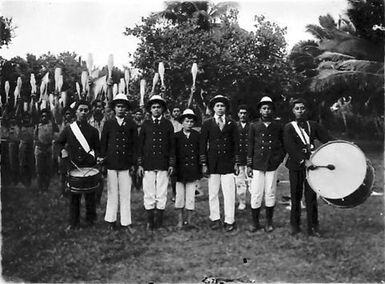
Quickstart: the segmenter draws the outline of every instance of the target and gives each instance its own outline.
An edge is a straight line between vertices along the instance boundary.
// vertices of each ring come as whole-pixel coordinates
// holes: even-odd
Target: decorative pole
[[[107,99],[109,103],[112,100],[113,96],[113,88],[112,90],[113,83],[112,79],[113,61],[113,56],[111,53],[108,58],[108,62],[107,66],[108,70],[107,85]]]
[[[126,69],[124,73],[124,77],[126,86],[126,94],[128,97],[129,93],[129,88],[130,74],[130,70],[128,69]]]
[[[144,109],[144,99],[146,84],[146,82],[143,78],[140,82],[140,108]]]
[[[88,72],[86,71],[82,71],[81,76],[82,91],[81,96],[84,100],[85,99],[87,94],[88,78]]]
[[[5,84],[5,88],[6,100],[6,104],[8,104],[9,98],[9,94],[10,88],[9,81],[6,81]]]
[[[197,73],[198,72],[198,68],[196,63],[193,63],[191,70],[193,82],[192,85],[190,95],[187,106],[189,108],[191,108],[193,96],[194,93],[196,88],[195,86]]]
[[[164,82],[164,76],[165,70],[163,62],[160,62],[158,66],[158,72],[160,77],[161,83],[161,95],[165,90],[166,88]]]
[[[155,73],[153,79],[153,83],[151,93],[151,95],[153,95],[155,91],[156,84],[158,83],[159,79],[159,73]]]

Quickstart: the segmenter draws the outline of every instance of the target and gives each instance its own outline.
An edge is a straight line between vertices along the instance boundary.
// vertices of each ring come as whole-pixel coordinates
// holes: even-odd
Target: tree
[[[167,89],[165,97],[176,104],[182,104],[188,100],[192,79],[190,71],[194,62],[198,64],[197,90],[194,97],[199,102],[201,92],[206,103],[213,96],[217,94],[223,94],[231,97],[233,106],[243,103],[247,103],[252,106],[256,106],[256,101],[264,95],[270,95],[275,100],[281,100],[280,95],[287,92],[290,88],[292,71],[285,58],[285,34],[286,30],[260,16],[255,18],[255,31],[248,32],[240,28],[237,22],[237,10],[233,9],[221,17],[219,22],[207,29],[202,28],[197,17],[186,17],[181,21],[166,21],[157,14],[142,19],[142,24],[131,28],[126,28],[125,34],[138,37],[141,41],[134,55],[133,66],[141,70],[141,76],[151,83],[159,62],[164,62],[166,69],[165,77]]]
[[[303,48],[299,54],[297,49],[293,48],[290,58],[297,71],[306,72],[311,76],[304,80],[315,98],[321,106],[325,103],[329,106],[335,102],[338,98],[352,96],[353,113],[358,117],[362,116],[369,117],[377,124],[376,131],[380,136],[383,131],[383,127],[378,127],[379,118],[383,111],[383,92],[384,80],[383,76],[384,68],[383,62],[384,54],[384,46],[378,42],[384,42],[385,32],[372,29],[376,26],[384,26],[383,7],[383,2],[376,0],[367,1],[359,0],[349,0],[349,8],[347,12],[348,19],[341,17],[337,22],[329,15],[319,17],[319,25],[308,25],[307,30],[314,35],[317,40],[317,45],[311,49],[319,50],[319,54],[303,54]],[[304,58],[313,64],[309,68],[301,69]],[[348,123],[345,119],[345,129]],[[317,67],[313,68],[315,62]],[[299,56],[302,52],[303,57]]]
[[[5,18],[7,17],[0,16],[0,49],[4,46],[8,46],[14,36],[14,31],[16,28],[14,25],[13,27],[12,18]]]

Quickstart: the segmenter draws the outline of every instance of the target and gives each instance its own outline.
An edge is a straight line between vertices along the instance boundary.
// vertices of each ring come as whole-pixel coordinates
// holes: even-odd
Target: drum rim
[[[340,139],[335,140],[329,141],[323,144],[319,147],[311,154],[310,159],[311,160],[318,151],[324,147],[331,144],[338,143],[350,144],[351,145],[358,149],[364,156],[366,161],[367,168],[370,167],[374,169],[370,160],[367,158],[365,154],[362,150],[357,144],[353,142]],[[309,178],[309,173],[310,169],[306,168],[306,179],[311,189],[312,190],[316,193],[328,204],[336,207],[345,208],[349,208],[336,205],[326,200],[329,199],[333,200],[333,199],[325,197],[319,194],[319,192],[312,187],[311,182]],[[374,182],[374,177],[373,180],[371,187],[373,186]],[[373,171],[374,176],[375,175],[375,171]]]

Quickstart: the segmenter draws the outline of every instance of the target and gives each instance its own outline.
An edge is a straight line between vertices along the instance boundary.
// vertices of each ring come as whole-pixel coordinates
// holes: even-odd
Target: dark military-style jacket
[[[116,118],[111,119],[106,121],[103,127],[101,137],[101,157],[105,158],[105,164],[107,169],[116,170],[126,170],[136,164],[136,143],[138,138],[137,127],[131,118],[125,118],[120,126]]]
[[[245,166],[247,163],[248,139],[248,136],[249,132],[250,124],[249,122],[246,122],[244,129],[239,121],[237,123],[239,135],[239,149],[240,161],[240,165]]]
[[[169,166],[175,167],[174,130],[173,126],[170,121],[162,117],[159,124],[155,125],[152,118],[144,121],[141,128],[138,141],[138,165],[143,166],[144,170],[167,170]]]
[[[247,165],[255,170],[266,171],[272,171],[276,170],[285,157],[285,154],[283,142],[283,130],[281,125],[279,122],[273,121],[267,126],[260,120],[250,125],[248,141],[249,141],[247,160]]]
[[[176,173],[177,181],[184,182],[191,182],[197,180],[201,178],[201,169],[199,157],[199,151],[200,133],[192,129],[188,138],[183,132],[183,130],[180,131],[175,133],[175,143],[176,165]]]
[[[79,167],[88,167],[96,165],[96,158],[100,152],[100,146],[99,135],[98,130],[87,123],[77,123],[91,150],[94,150],[95,154],[95,158],[90,153],[86,153],[85,151],[75,136],[70,127],[70,125],[66,126],[59,136],[55,143],[60,145],[63,149],[65,145],[69,154],[69,158]]]
[[[293,170],[303,170],[305,167],[304,163],[300,162],[310,158],[311,153],[306,145],[302,141],[300,137],[295,130],[291,122],[285,125],[284,130],[284,145],[286,150],[288,154],[288,158],[286,164],[286,168]],[[324,128],[315,121],[309,121],[310,130],[306,121],[304,124],[304,128],[306,132],[309,136],[310,144],[314,145],[315,138],[323,143],[325,143],[333,139]]]
[[[209,174],[227,174],[235,172],[234,171],[235,162],[239,164],[239,139],[238,128],[235,122],[227,116],[226,118],[224,127],[221,131],[214,117],[207,120],[203,123],[201,131],[200,152],[200,156],[201,164],[207,164],[208,168]]]

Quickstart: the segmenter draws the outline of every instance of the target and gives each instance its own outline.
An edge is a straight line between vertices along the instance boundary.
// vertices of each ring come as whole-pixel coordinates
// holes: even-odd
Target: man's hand
[[[247,176],[250,178],[254,177],[253,176],[253,171],[251,167],[247,167]]]
[[[170,176],[174,173],[174,169],[171,165],[168,169],[168,175]]]
[[[304,164],[306,165],[304,166],[308,168],[314,166],[312,162],[309,160],[305,160]]]
[[[131,175],[132,177],[135,173],[135,166],[131,166],[129,170],[130,177]]]
[[[97,164],[102,164],[104,162],[104,158],[98,157],[97,158]]]
[[[68,157],[69,155],[66,149],[62,149],[61,152],[61,156],[63,159]]]
[[[208,172],[208,169],[206,164],[202,165],[202,174],[205,176],[207,176]]]
[[[142,166],[139,166],[137,171],[137,175],[140,177],[143,177],[144,175],[144,170]]]
[[[240,165],[236,164],[234,166],[234,171],[235,175],[239,175],[240,170],[239,172],[239,166]]]

